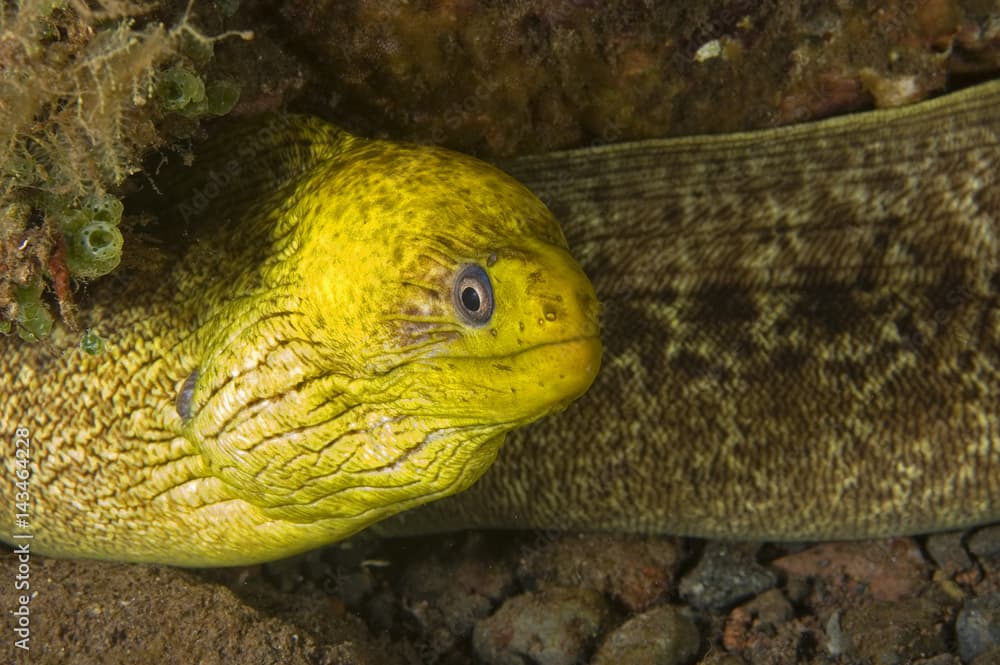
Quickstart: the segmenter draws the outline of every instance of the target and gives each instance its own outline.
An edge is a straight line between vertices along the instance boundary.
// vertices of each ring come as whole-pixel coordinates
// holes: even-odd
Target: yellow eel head
[[[251,506],[252,538],[235,532],[233,540],[258,540],[261,556],[245,551],[242,560],[270,558],[274,553],[289,554],[346,536],[399,511],[466,489],[490,466],[506,433],[564,407],[588,389],[598,372],[601,352],[595,291],[568,251],[565,239],[550,212],[533,194],[505,174],[480,161],[437,148],[358,140],[340,133],[327,157],[310,166],[275,207],[244,226],[250,238],[259,229],[270,245],[263,264],[225,286],[230,294],[199,331],[199,359],[179,403],[184,434],[200,448],[213,483],[220,480],[241,511]]]

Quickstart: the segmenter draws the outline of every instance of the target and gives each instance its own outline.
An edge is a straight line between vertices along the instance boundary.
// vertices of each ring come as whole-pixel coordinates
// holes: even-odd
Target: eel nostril
[[[196,368],[184,381],[178,393],[175,404],[176,409],[182,420],[186,421],[189,420],[192,414],[191,410],[193,394],[199,374],[199,372]]]

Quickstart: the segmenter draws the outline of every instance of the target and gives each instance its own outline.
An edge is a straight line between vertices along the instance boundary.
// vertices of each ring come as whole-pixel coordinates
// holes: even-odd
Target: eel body
[[[376,527],[392,534],[479,527],[602,529],[768,539],[858,538],[958,528],[997,520],[1000,509],[1000,83],[990,83],[919,105],[764,132],[625,144],[525,158],[504,166],[552,208],[601,303],[602,368],[590,391],[563,412],[511,433],[490,468],[503,432],[562,407],[590,384],[596,368],[592,295],[543,208],[494,172],[434,149],[406,147],[407,155],[433,155],[400,178],[383,178],[384,154],[337,183],[333,203],[302,194],[319,181],[343,138],[287,145],[254,170],[261,191],[270,178],[293,181],[242,210],[217,191],[206,196],[217,211],[254,221],[235,237],[205,234],[159,285],[139,284],[97,299],[91,313],[111,342],[105,357],[84,357],[65,330],[39,348],[1,340],[5,430],[22,424],[31,430],[35,537],[42,552],[198,565],[260,560],[303,550],[480,480],[467,490],[395,516]],[[488,326],[447,330],[468,342],[468,364],[427,370],[416,350],[382,356],[388,330],[414,335],[413,318],[429,314],[439,325],[449,312],[354,286],[349,271],[321,288],[322,254],[350,234],[370,249],[356,269],[361,284],[381,267],[399,276],[413,237],[376,219],[400,197],[417,200],[419,213],[394,216],[399,229],[422,228],[437,210],[464,210],[473,219],[428,245],[445,254],[433,275],[398,282],[405,292],[449,292],[461,265],[481,265],[519,308],[513,322],[546,329],[547,308],[562,303],[551,341],[572,343],[543,361],[519,363],[515,347],[492,348]],[[354,419],[352,431],[385,427],[404,443],[392,451],[363,447],[363,436],[333,466],[354,463],[353,474],[376,469],[413,492],[332,490],[316,479],[331,472],[321,422],[356,404],[392,403],[406,402],[398,417]],[[443,490],[432,459],[409,465],[406,438],[420,427],[441,432],[469,427]],[[455,378],[444,391],[412,398],[391,385],[432,383],[436,371]],[[352,316],[331,322],[312,292],[350,304]],[[511,266],[525,246],[548,257],[496,275],[489,261]],[[309,351],[330,325],[341,331],[333,350]],[[344,232],[336,227],[345,214],[376,221]],[[0,516],[0,536],[9,542],[17,528],[8,513]],[[495,385],[507,386],[482,403],[474,395]],[[487,192],[494,202],[485,218],[475,213]],[[506,399],[514,373],[523,396]],[[279,311],[306,322],[288,329]],[[316,393],[301,388],[314,379],[325,386]],[[12,488],[4,483],[0,496],[10,506]],[[9,478],[16,471],[12,455],[3,468]],[[302,228],[319,223],[321,232],[302,235]],[[397,368],[424,367],[412,377]]]

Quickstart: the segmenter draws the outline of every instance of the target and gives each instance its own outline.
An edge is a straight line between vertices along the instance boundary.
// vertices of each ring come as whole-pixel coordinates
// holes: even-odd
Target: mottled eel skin
[[[392,534],[472,527],[567,528],[648,531],[734,538],[808,539],[866,537],[964,527],[1000,518],[1000,288],[1000,83],[991,83],[912,107],[757,133],[636,143],[526,158],[506,167],[547,201],[564,227],[571,249],[595,285],[602,310],[603,367],[590,392],[564,412],[509,435],[495,463],[471,489],[395,517],[375,527]],[[212,514],[192,518],[135,504],[117,514],[93,514],[96,503],[153,479],[170,481],[204,471],[204,462],[157,415],[171,410],[197,360],[183,355],[185,334],[216,314],[192,301],[192,294],[218,281],[206,263],[196,270],[179,265],[183,294],[160,288],[143,308],[107,300],[97,314],[139,332],[111,375],[97,377],[91,365],[67,366],[61,348],[4,347],[0,370],[20,378],[3,406],[4,427],[12,429],[18,417],[45,417],[61,434],[60,463],[35,477],[37,513],[49,507],[77,516],[55,524],[56,553],[188,564],[237,562],[285,554],[330,539],[330,533],[309,534],[310,512],[301,513],[303,540],[291,548],[286,534],[244,558],[211,554]],[[127,465],[94,433],[128,424],[158,443]],[[258,408],[251,415],[274,435],[299,427]],[[119,404],[103,423],[79,408],[102,398]],[[164,371],[163,338],[181,350],[182,370]],[[164,549],[163,532],[199,546],[195,555]],[[265,505],[298,488],[255,486]],[[116,535],[94,546],[73,532],[94,534],[105,528]],[[254,237],[225,251],[247,259]],[[88,485],[60,485],[59,474],[72,472]],[[227,481],[209,474],[203,485],[216,492]],[[195,398],[193,409],[208,419],[219,417]],[[310,371],[290,356],[285,371]],[[371,505],[381,518],[399,507]],[[12,529],[6,513],[0,519],[5,540]],[[284,255],[271,252],[260,259],[280,264]],[[126,540],[130,550],[100,548]],[[11,486],[3,484],[2,499],[9,506]]]
[[[507,167],[551,206],[603,304],[604,367],[591,390],[560,416],[546,419],[510,436],[493,467],[470,491],[399,517],[391,531],[409,534],[445,525],[648,531],[724,538],[781,539],[862,538],[967,527],[1000,519],[1000,82],[992,82],[915,106],[754,133],[643,142],[525,158]]]

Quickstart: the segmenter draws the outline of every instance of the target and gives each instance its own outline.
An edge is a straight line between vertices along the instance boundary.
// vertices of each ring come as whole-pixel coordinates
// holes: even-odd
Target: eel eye
[[[456,310],[462,319],[470,325],[479,326],[486,324],[491,318],[494,308],[494,301],[492,287],[488,276],[484,269],[477,265],[471,264],[463,267],[456,277],[453,294],[453,299]]]

